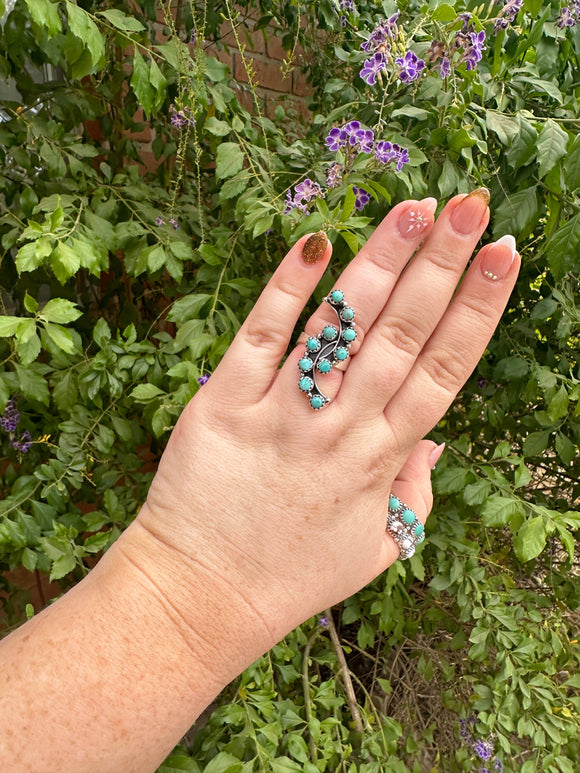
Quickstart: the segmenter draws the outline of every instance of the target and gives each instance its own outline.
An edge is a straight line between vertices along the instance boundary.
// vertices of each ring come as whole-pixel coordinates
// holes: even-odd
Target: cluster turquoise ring
[[[300,373],[299,386],[300,391],[307,396],[312,409],[319,410],[331,401],[324,395],[318,383],[318,377],[322,374],[328,373],[334,365],[348,359],[350,346],[357,336],[354,324],[355,312],[344,299],[344,293],[340,290],[336,289],[323,299],[335,310],[337,317],[337,324],[326,325],[318,336],[312,336],[307,339],[304,355],[299,361],[298,365]]]
[[[419,520],[413,510],[406,505],[396,496],[390,494],[389,501],[387,523],[386,530],[399,546],[401,559],[411,558],[414,554],[417,546],[425,539],[424,526]]]

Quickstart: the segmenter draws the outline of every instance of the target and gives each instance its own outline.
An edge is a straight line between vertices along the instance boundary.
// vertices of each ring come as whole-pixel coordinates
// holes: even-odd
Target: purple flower
[[[494,770],[498,773],[503,773],[503,764],[497,757],[494,761]]]
[[[335,161],[326,169],[326,183],[328,188],[335,188],[339,186],[342,181],[342,177],[344,170],[343,165]]]
[[[466,68],[469,70],[474,70],[477,64],[482,58],[482,51],[486,49],[484,45],[485,39],[485,31],[482,31],[478,33],[473,32],[469,33],[471,44],[465,51],[462,59],[466,64]]]
[[[331,130],[326,138],[325,143],[329,149],[333,152],[346,145],[348,140],[348,135],[344,128],[335,127]]]
[[[574,0],[570,6],[562,8],[559,16],[555,24],[561,29],[568,27],[572,27],[579,23],[580,23],[580,4],[579,0]]]
[[[417,55],[412,51],[407,51],[404,57],[399,57],[395,59],[395,64],[401,68],[399,75],[399,79],[404,83],[408,83],[413,81],[420,77],[422,71],[425,67],[425,62],[417,57]]]
[[[502,29],[506,29],[509,24],[513,23],[516,17],[523,5],[523,0],[505,0],[503,8],[499,12],[498,17],[494,25],[494,31],[496,32]]]
[[[327,628],[329,624],[329,620],[328,617],[324,616],[319,619],[319,626],[320,624],[323,628]]]
[[[297,185],[294,190],[295,194],[293,198],[290,190],[287,192],[284,213],[287,214],[294,209],[296,209],[304,213],[309,213],[308,202],[317,197],[324,198],[324,194],[321,187],[318,183],[306,178],[303,182]]]
[[[480,378],[477,379],[477,385],[479,389],[483,389],[486,385],[486,383],[487,383],[485,378],[480,377]]]
[[[396,143],[392,143],[388,141],[380,141],[375,148],[375,154],[378,161],[386,165],[392,162],[396,163],[397,171],[401,171],[404,165],[409,162],[409,151],[405,148],[401,148],[401,146]]]
[[[369,203],[370,199],[370,195],[365,189],[353,186],[353,191],[355,195],[355,208],[360,211]]]
[[[175,218],[170,218],[169,220],[169,224],[171,224],[174,230],[178,230],[180,226],[178,222]]]
[[[483,760],[489,760],[492,755],[493,748],[490,742],[481,740],[474,743],[473,748],[476,754]]]
[[[210,377],[210,374],[205,374],[196,379],[197,383],[201,386],[202,386],[207,383]]]
[[[166,223],[165,222],[162,218],[163,217],[158,216],[155,221],[155,224],[158,226],[162,226]]]
[[[174,104],[170,105],[171,120],[171,124],[177,128],[181,128],[188,125],[193,127],[194,123],[194,119],[192,115],[189,111],[183,110],[178,110]]]
[[[195,45],[197,41],[197,34],[195,28],[192,28],[190,36],[189,42],[191,45]]]
[[[17,440],[12,439],[10,442],[10,446],[24,454],[27,453],[32,445],[32,440],[30,432],[28,430],[24,430],[21,434],[19,439]]]
[[[381,52],[375,52],[370,59],[365,60],[364,65],[360,72],[360,76],[368,85],[374,85],[376,81],[376,77],[379,72],[386,69],[387,60],[385,54]]]
[[[16,407],[16,402],[14,398],[10,398],[5,408],[4,414],[0,419],[0,426],[6,431],[10,433],[15,432],[20,420],[20,415],[18,410]]]
[[[443,80],[448,77],[451,71],[451,65],[449,57],[445,55],[442,59],[440,66],[440,75]]]

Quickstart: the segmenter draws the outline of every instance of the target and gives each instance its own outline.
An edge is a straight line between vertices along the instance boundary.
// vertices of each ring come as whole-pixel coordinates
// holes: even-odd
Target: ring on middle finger
[[[335,364],[347,360],[351,343],[356,339],[357,333],[354,326],[355,311],[347,303],[341,290],[335,289],[324,299],[335,311],[338,319],[339,327],[331,324],[325,326],[320,334],[316,337],[312,336],[307,339],[305,352],[299,363],[299,368],[301,375],[299,382],[299,388],[308,398],[311,406],[315,411],[323,408],[329,401],[320,388],[317,379],[318,374],[328,373]]]

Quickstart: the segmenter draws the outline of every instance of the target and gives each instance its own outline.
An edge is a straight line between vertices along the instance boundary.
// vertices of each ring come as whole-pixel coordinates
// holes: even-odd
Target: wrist
[[[156,521],[149,505],[145,504],[136,520],[122,535],[115,546],[123,558],[140,575],[144,590],[158,608],[158,614],[164,619],[164,623],[175,631],[187,646],[197,664],[206,671],[218,692],[285,635],[290,629],[265,619],[251,604],[244,595],[244,588],[228,579],[219,569],[219,561],[201,545],[197,555],[192,556],[164,540],[152,525]]]

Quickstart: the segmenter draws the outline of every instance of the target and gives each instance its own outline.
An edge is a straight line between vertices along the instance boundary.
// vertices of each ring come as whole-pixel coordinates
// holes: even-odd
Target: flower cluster
[[[494,24],[494,32],[498,32],[505,29],[514,22],[516,17],[523,5],[523,0],[503,0],[504,4],[498,14],[498,16]]]
[[[326,183],[328,188],[335,188],[341,185],[344,170],[344,166],[340,163],[335,161],[331,163],[329,167],[326,170]]]
[[[178,110],[174,103],[170,106],[171,120],[171,124],[177,128],[182,128],[186,126],[193,126],[195,120],[193,115],[190,110],[184,109]]]
[[[397,171],[401,171],[404,164],[410,162],[408,151],[397,144],[386,141],[375,142],[373,131],[365,128],[357,121],[351,121],[341,127],[336,127],[331,130],[326,138],[325,143],[331,151],[336,151],[342,148],[352,149],[357,153],[373,153],[379,162],[386,165],[394,162],[397,167]]]
[[[482,739],[475,734],[475,728],[477,724],[477,720],[474,715],[465,719],[459,719],[459,733],[462,740],[471,750],[481,763],[477,773],[503,773],[503,764],[495,755],[495,747],[493,741],[493,736],[488,739]]]
[[[354,0],[338,0],[338,8],[341,13],[340,20],[343,27],[347,27],[347,19],[346,14],[350,13],[351,14],[355,12],[355,7]]]
[[[353,186],[353,192],[355,196],[355,201],[354,205],[357,210],[362,211],[366,205],[370,200],[370,195],[364,188]]]
[[[580,23],[580,0],[574,0],[570,5],[561,9],[560,15],[555,24],[561,29],[568,27],[572,27]]]
[[[295,209],[305,214],[309,214],[309,203],[317,197],[324,198],[324,194],[319,183],[307,178],[302,182],[294,187],[294,197],[290,189],[288,190],[285,205],[284,214],[288,214]]]
[[[400,67],[399,79],[404,83],[409,83],[419,78],[425,66],[424,60],[418,58],[414,52],[410,50],[406,52],[404,57],[399,57],[395,59],[395,64]]]
[[[202,386],[207,383],[210,377],[210,374],[204,374],[196,379],[197,383],[201,386]]]
[[[360,77],[368,84],[373,86],[376,82],[376,77],[381,71],[386,69],[391,49],[391,44],[395,41],[398,36],[398,31],[397,20],[399,16],[399,11],[386,20],[382,20],[374,29],[371,33],[367,41],[364,41],[361,45],[362,50],[371,55],[369,59],[365,60],[364,65],[360,72]]]
[[[32,445],[32,438],[29,431],[25,430],[21,433],[19,438],[16,438],[15,433],[20,421],[20,415],[13,397],[7,403],[4,413],[0,418],[0,427],[6,431],[9,435],[9,442],[10,446],[24,454],[27,453]]]
[[[434,40],[427,53],[427,59],[432,62],[442,59],[438,66],[441,79],[447,78],[451,72],[451,62],[456,52],[460,53],[459,62],[464,62],[467,70],[475,70],[477,65],[482,60],[486,37],[485,31],[476,32],[469,13],[461,13],[456,21],[462,21],[462,28],[456,33],[450,46],[439,40]],[[501,10],[506,11],[508,4]],[[517,3],[521,0],[513,0],[513,3]]]

